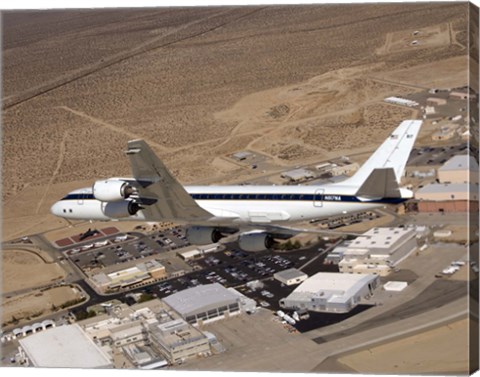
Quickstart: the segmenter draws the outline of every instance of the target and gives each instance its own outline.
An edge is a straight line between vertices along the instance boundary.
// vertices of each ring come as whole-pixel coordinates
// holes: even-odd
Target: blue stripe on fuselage
[[[203,194],[191,194],[191,197],[195,200],[252,200],[287,201],[313,201],[338,202],[376,203],[395,204],[401,203],[408,199],[400,198],[386,198],[376,199],[369,201],[362,200],[353,195],[316,194],[230,194],[221,194],[217,193],[213,194],[201,193]],[[93,194],[85,194],[80,193],[76,194],[70,194],[61,199],[63,200],[94,200],[95,198]]]

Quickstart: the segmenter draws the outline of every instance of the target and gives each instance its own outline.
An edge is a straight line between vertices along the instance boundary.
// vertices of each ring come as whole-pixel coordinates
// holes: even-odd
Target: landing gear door
[[[316,189],[314,195],[314,199],[313,201],[314,207],[322,207],[323,205],[324,189]]]

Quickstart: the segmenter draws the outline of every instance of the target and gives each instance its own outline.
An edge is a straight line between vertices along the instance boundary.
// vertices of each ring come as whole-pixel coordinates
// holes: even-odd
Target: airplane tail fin
[[[341,184],[360,187],[356,195],[368,197],[400,197],[400,190],[399,185],[405,169],[406,164],[422,124],[422,120],[406,120],[401,123],[383,143],[360,168],[353,176]]]

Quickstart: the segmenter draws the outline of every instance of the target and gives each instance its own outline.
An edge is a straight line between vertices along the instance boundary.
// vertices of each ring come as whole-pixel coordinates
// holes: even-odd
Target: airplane
[[[107,221],[111,220],[152,221],[168,221],[187,226],[186,239],[192,244],[201,245],[215,243],[224,237],[237,233],[239,247],[246,251],[259,251],[270,248],[277,239],[286,239],[302,232],[329,233],[325,231],[289,227],[287,224],[377,208],[390,204],[401,203],[413,197],[413,192],[400,186],[406,163],[422,124],[421,120],[404,120],[388,137],[353,176],[341,182],[321,185],[276,186],[268,185],[198,186],[182,186],[143,140],[129,140],[126,154],[130,161],[133,178],[110,178],[96,181],[92,187],[79,189],[71,192],[51,207],[51,214],[73,220]]]

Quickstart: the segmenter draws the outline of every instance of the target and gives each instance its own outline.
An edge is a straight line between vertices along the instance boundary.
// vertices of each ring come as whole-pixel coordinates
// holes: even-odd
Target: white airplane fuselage
[[[186,190],[200,207],[212,214],[211,223],[221,224],[223,220],[228,224],[257,223],[285,223],[316,219],[342,214],[378,208],[388,204],[398,204],[412,197],[412,193],[408,190],[402,189],[402,198],[364,198],[356,196],[357,187],[342,186],[341,184],[331,184],[322,186],[258,186],[250,185],[228,186],[185,186]],[[107,203],[95,199],[92,192],[92,187],[74,190],[61,200],[55,203],[52,209],[52,213],[58,216],[75,220],[97,220],[104,221],[108,220],[137,221],[147,220],[141,210],[134,215],[115,219],[105,215],[105,207]],[[164,218],[157,221],[181,221],[181,219],[168,219]],[[121,180],[132,181],[132,178],[110,178]]]

